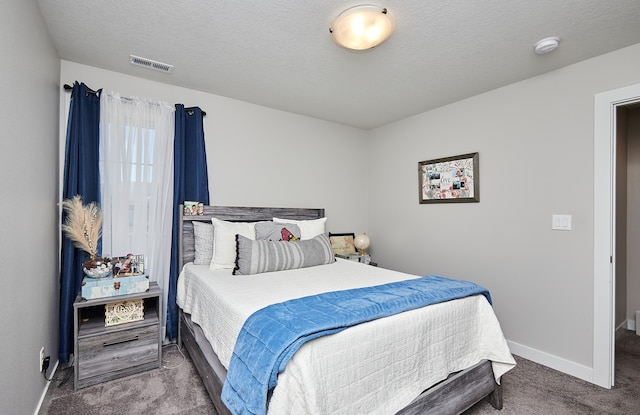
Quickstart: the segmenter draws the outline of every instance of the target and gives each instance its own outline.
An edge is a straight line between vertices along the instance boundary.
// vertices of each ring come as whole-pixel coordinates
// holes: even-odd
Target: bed
[[[491,307],[483,296],[471,296],[363,323],[333,335],[321,337],[304,344],[293,356],[278,378],[278,385],[269,393],[268,415],[302,413],[459,414],[486,397],[496,409],[502,409],[502,391],[499,378],[515,365]],[[345,288],[353,273],[364,273],[372,285],[390,280],[396,281],[418,277],[344,260],[306,268],[244,276],[232,276],[229,269],[211,270],[208,265],[193,265],[197,247],[194,236],[194,228],[214,220],[240,223],[270,221],[274,218],[288,220],[315,221],[324,218],[324,209],[204,206],[204,215],[183,216],[179,230],[181,237],[179,258],[181,273],[178,284],[178,302],[180,313],[178,342],[190,355],[219,414],[231,414],[221,397],[233,349],[233,341],[224,332],[237,333],[243,321],[256,309],[289,296],[295,298],[299,285],[314,285],[314,290],[326,289],[322,284],[338,284],[338,289]],[[239,315],[232,314],[225,300],[238,294],[246,304]],[[221,303],[209,309],[208,301],[196,297],[209,290],[221,299]],[[440,356],[442,349],[457,356]],[[292,275],[297,284],[288,285]],[[421,371],[412,367],[429,368]]]

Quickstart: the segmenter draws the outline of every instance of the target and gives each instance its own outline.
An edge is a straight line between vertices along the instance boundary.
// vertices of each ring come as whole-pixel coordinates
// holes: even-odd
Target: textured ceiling
[[[368,52],[354,54],[332,43],[328,30],[334,17],[343,10],[360,2],[340,0],[259,1],[255,0],[215,1],[136,0],[37,0],[60,58],[66,60],[220,95],[274,108],[367,129],[372,128],[611,51],[640,42],[640,0],[634,0],[459,0],[455,2],[431,0],[388,0],[375,3],[387,8],[396,22],[396,31],[387,42]],[[174,74],[165,74],[128,64],[130,54],[174,65]],[[549,36],[560,36],[560,48],[551,54],[540,56],[533,54],[534,42]]]

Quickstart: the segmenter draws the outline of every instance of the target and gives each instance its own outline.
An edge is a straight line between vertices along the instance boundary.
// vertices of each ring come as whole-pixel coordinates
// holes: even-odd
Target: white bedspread
[[[425,389],[447,377],[450,373],[467,368],[484,359],[491,359],[496,380],[515,365],[493,310],[482,295],[430,306],[362,324],[336,334],[314,340],[304,345],[294,356],[280,375],[269,405],[269,415],[292,414],[393,414],[408,404]],[[415,276],[339,259],[335,264],[249,276],[232,276],[230,270],[210,271],[207,266],[186,265],[178,281],[177,303],[201,327],[223,365],[228,368],[235,341],[245,320],[254,312],[270,304],[317,293],[359,287],[409,279]]]

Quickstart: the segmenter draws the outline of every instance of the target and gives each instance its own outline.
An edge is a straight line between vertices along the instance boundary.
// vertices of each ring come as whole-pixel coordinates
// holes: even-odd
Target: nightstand
[[[336,254],[335,256],[339,258],[347,259],[348,260],[365,264],[373,266],[377,266],[378,264],[374,262],[371,261],[371,257],[368,254],[362,255],[358,253],[354,253],[356,254]]]
[[[161,319],[162,301],[161,291],[156,282],[150,282],[147,292],[86,300],[79,295],[74,302],[74,384],[77,389],[140,372],[161,367],[162,357]],[[144,318],[138,321],[133,321],[105,327],[105,306],[108,304],[141,300],[143,304]]]

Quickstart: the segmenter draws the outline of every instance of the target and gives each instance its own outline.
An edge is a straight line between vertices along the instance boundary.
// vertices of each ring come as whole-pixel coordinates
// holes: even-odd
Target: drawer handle
[[[106,347],[124,343],[138,340],[138,336],[134,336],[133,338],[123,340],[112,342],[103,342],[103,347]]]

